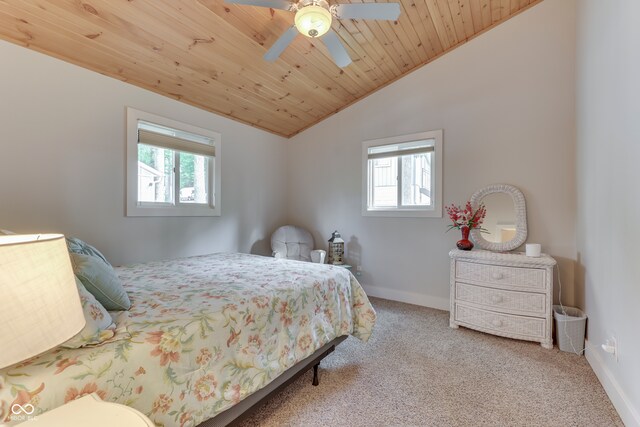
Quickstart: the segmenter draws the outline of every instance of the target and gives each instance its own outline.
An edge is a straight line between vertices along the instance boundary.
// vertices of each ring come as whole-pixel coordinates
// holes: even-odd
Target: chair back
[[[314,240],[310,232],[303,228],[290,225],[279,227],[274,233],[271,238],[271,245],[274,257],[282,257],[288,259],[304,261],[311,261],[311,256],[310,254],[314,247]]]

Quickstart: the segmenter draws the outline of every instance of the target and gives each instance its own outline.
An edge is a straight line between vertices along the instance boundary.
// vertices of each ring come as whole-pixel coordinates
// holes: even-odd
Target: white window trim
[[[407,135],[364,141],[362,143],[362,216],[389,217],[442,217],[442,183],[443,157],[442,153],[443,149],[443,130],[435,130],[433,131],[423,132]],[[405,207],[381,208],[369,209],[368,204],[369,189],[368,184],[368,149],[372,147],[409,142],[420,140],[434,140],[434,165],[432,168],[432,188],[435,192],[435,199],[433,205],[429,207]]]
[[[221,134],[216,132],[131,108],[127,106],[127,156],[126,181],[127,185],[126,192],[126,215],[131,217],[180,216],[221,216],[221,210]],[[209,177],[209,188],[214,189],[211,200],[211,204],[195,204],[191,205],[181,204],[176,205],[155,203],[138,203],[138,120],[146,121],[167,127],[207,137],[214,141],[215,149],[215,163],[214,172]]]

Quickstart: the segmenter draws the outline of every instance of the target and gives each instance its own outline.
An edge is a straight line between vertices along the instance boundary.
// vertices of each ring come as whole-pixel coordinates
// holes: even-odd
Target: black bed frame
[[[315,386],[319,385],[319,367],[320,363],[324,358],[335,350],[335,347],[347,338],[347,336],[342,336],[336,338],[325,345],[308,357],[287,370],[266,386],[247,397],[237,404],[214,417],[198,425],[197,427],[210,427],[237,426],[247,417],[253,413],[259,406],[310,369],[313,368],[314,372],[312,384]]]

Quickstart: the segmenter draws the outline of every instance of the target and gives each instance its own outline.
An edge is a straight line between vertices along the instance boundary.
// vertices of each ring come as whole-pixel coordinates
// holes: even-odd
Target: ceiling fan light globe
[[[308,37],[315,38],[325,35],[331,27],[332,17],[330,12],[325,8],[315,5],[310,5],[300,8],[295,16],[294,22],[296,27],[300,33]]]

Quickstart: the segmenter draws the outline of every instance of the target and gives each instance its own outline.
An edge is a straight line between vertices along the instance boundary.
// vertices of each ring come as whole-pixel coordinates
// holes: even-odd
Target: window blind
[[[432,152],[434,151],[434,146],[430,144],[428,146],[426,141],[422,141],[418,142],[414,142],[398,144],[394,144],[372,147],[368,148],[368,159],[372,160],[375,159],[379,159],[410,155],[420,154]]]
[[[143,129],[139,124],[138,131],[138,143],[179,151],[210,157],[215,157],[215,147],[210,140],[194,134],[194,139],[207,140],[211,143],[197,142],[178,135],[170,135],[163,129],[158,128],[158,132],[151,130],[149,124],[145,123]]]

